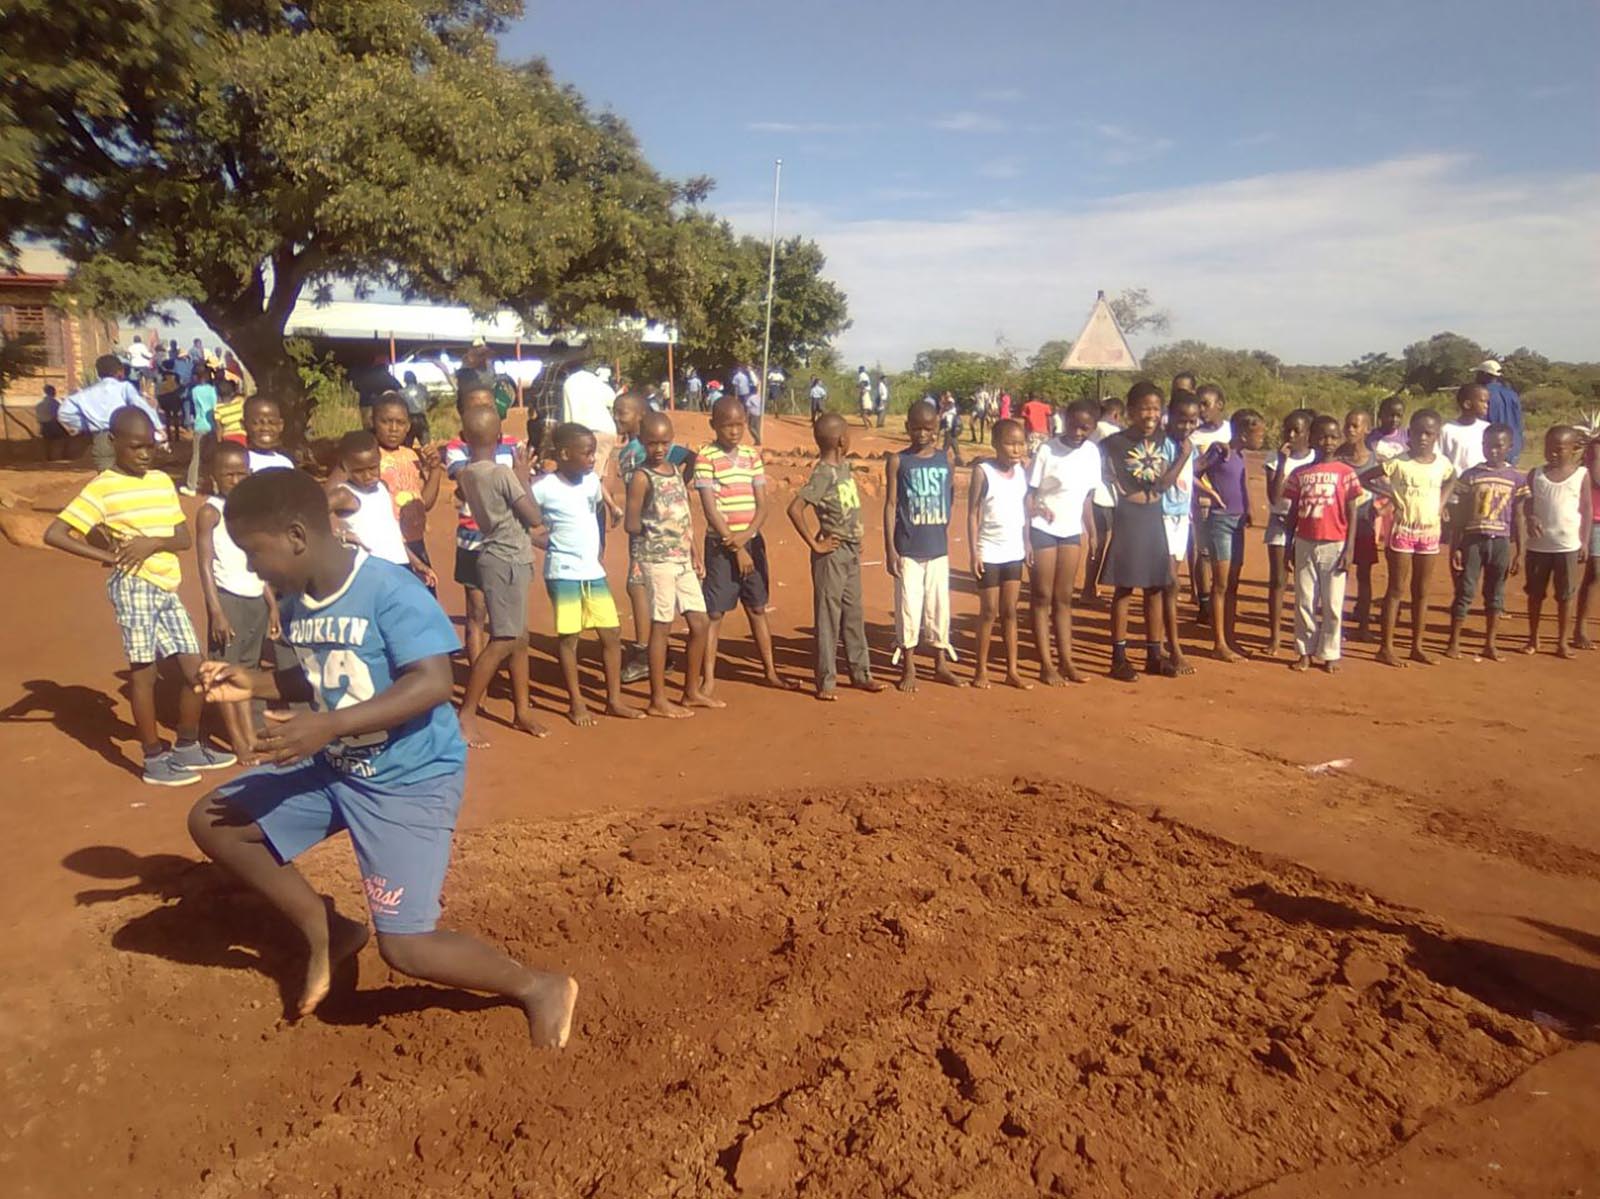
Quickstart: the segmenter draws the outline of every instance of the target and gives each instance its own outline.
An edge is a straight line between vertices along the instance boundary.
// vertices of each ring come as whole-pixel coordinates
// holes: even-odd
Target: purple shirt
[[[1529,494],[1526,476],[1509,466],[1494,468],[1485,463],[1470,468],[1462,475],[1458,489],[1465,497],[1465,516],[1464,531],[1489,537],[1509,538],[1515,509]]]
[[[1246,511],[1246,462],[1242,452],[1223,445],[1216,445],[1207,450],[1201,459],[1196,474],[1208,483],[1222,501],[1222,512],[1231,515],[1243,515]]]

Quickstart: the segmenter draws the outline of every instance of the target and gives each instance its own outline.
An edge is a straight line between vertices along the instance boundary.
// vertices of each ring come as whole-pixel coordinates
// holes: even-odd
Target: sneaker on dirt
[[[169,755],[178,767],[191,771],[202,771],[222,769],[235,765],[238,759],[233,753],[217,750],[201,742],[195,742],[187,745],[175,746],[169,751]]]
[[[151,785],[174,787],[190,785],[201,781],[201,774],[182,765],[175,758],[174,751],[169,750],[146,758],[142,781]]]

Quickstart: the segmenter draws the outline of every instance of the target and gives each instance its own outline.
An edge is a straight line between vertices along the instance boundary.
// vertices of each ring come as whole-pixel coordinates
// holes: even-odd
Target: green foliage
[[[284,322],[302,290],[354,278],[485,309],[504,303],[553,322],[605,312],[658,316],[689,308],[697,279],[691,224],[675,211],[680,192],[646,165],[628,129],[610,115],[594,115],[540,63],[516,66],[499,61],[493,35],[522,8],[518,0],[365,0],[283,5],[214,0],[163,0],[157,21],[147,6],[122,0],[13,0],[0,11],[0,230],[51,241],[78,265],[77,288],[87,304],[138,315],[169,299],[184,298],[235,349],[263,389],[275,391],[303,419],[301,374],[281,343]]]
[[[1170,330],[1171,316],[1167,311],[1155,308],[1146,288],[1126,288],[1108,300],[1108,305],[1124,334],[1131,337],[1138,333],[1165,334]]]
[[[311,409],[314,413],[324,406],[336,406],[345,402],[356,404],[357,394],[344,369],[329,356],[318,354],[310,342],[304,339],[292,338],[284,341],[285,352],[295,364]]]
[[[1424,394],[1456,387],[1473,379],[1476,366],[1487,356],[1482,346],[1470,339],[1451,332],[1441,332],[1424,341],[1412,343],[1403,349],[1404,382],[1407,387]]]

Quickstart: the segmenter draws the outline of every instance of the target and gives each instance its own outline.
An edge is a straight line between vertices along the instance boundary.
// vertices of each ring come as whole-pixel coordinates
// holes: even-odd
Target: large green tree
[[[77,287],[85,300],[106,310],[143,314],[166,300],[184,299],[236,350],[260,386],[288,400],[296,424],[304,418],[300,378],[282,343],[285,321],[299,296],[347,280],[488,309],[505,302],[547,321],[596,322],[616,313],[667,317],[691,311],[710,281],[683,220],[684,191],[650,170],[621,122],[592,112],[540,64],[512,65],[498,59],[495,35],[522,7],[514,0],[8,0],[0,17],[0,241],[36,236],[57,245],[77,264]]]
[[[1440,332],[1425,341],[1419,341],[1406,346],[1402,352],[1405,385],[1423,394],[1457,386],[1473,379],[1475,366],[1486,357],[1484,349],[1475,341],[1452,332]]]

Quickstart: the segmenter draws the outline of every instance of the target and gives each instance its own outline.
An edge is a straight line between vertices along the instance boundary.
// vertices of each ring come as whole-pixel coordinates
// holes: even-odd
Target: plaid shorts
[[[108,580],[107,589],[122,635],[125,651],[130,664],[139,665],[155,662],[164,657],[182,654],[200,655],[200,648],[188,615],[178,595],[132,574],[116,572]]]

